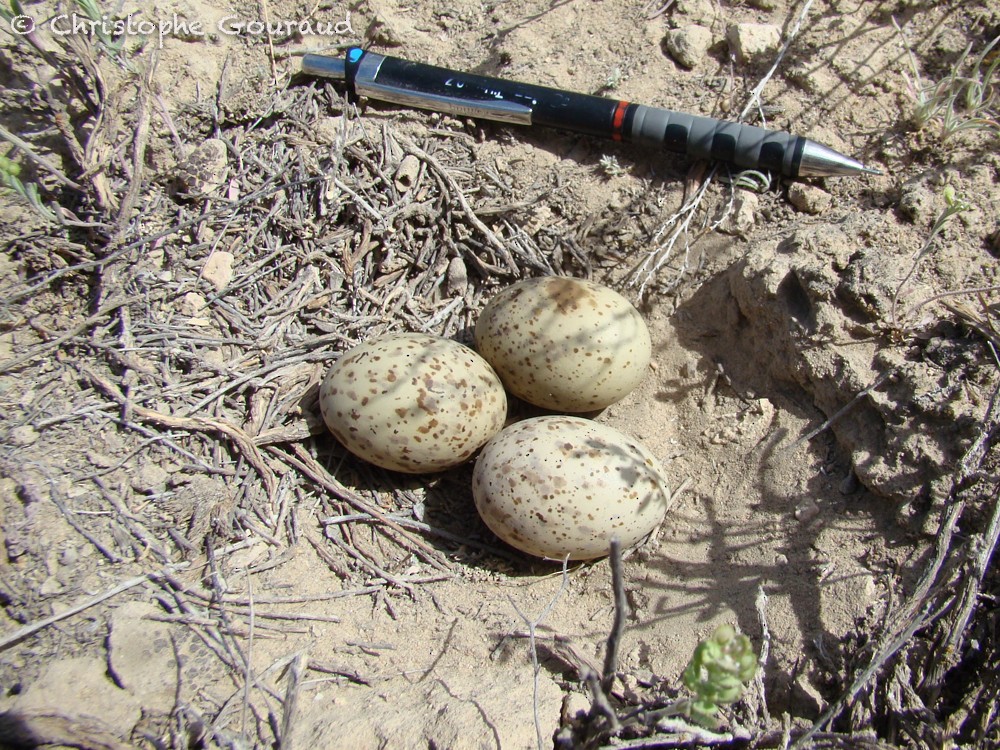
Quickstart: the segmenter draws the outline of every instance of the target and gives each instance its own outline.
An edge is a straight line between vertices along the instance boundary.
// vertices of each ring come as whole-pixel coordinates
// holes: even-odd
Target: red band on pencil
[[[625,112],[630,103],[623,101],[619,101],[613,113],[612,132],[611,136],[613,140],[618,141],[623,140],[622,130],[624,121]]]

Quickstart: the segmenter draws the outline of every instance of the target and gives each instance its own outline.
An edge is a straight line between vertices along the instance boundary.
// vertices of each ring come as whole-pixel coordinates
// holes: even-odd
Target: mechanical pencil
[[[364,96],[392,103],[446,113],[524,125],[540,125],[614,140],[656,147],[695,158],[729,162],[743,168],[773,171],[792,178],[815,176],[847,176],[882,173],[813,140],[785,132],[547,87],[460,72],[350,47],[343,58],[306,54],[301,62],[304,74],[345,80],[351,97]]]

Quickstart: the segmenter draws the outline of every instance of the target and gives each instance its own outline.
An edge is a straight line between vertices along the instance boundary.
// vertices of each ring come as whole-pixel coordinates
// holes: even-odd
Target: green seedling
[[[746,685],[755,675],[757,668],[757,658],[749,638],[741,634],[731,625],[726,624],[718,627],[709,639],[703,641],[696,647],[691,660],[682,677],[684,684],[695,695],[689,706],[690,718],[704,727],[713,729],[718,726],[717,714],[720,706],[733,703],[741,697]]]
[[[921,261],[932,249],[936,239],[951,219],[958,214],[971,209],[972,204],[957,194],[953,186],[947,185],[943,190],[943,197],[945,201],[945,207],[935,220],[927,239],[916,255],[909,270],[898,286],[893,297],[891,309],[893,327],[898,331],[901,326],[897,316],[897,308],[899,297],[904,287],[916,271]]]
[[[0,183],[4,187],[20,196],[29,203],[36,212],[48,221],[58,223],[58,218],[43,202],[37,187],[34,183],[24,183],[20,178],[20,165],[5,156],[0,156]]]
[[[1000,62],[1000,57],[993,52],[1000,42],[999,35],[970,63],[972,44],[967,47],[947,75],[938,82],[924,80],[920,75],[916,57],[904,40],[913,76],[903,73],[909,97],[913,103],[912,123],[919,130],[936,123],[939,129],[939,139],[944,142],[962,131],[983,130],[1000,133],[1000,119],[997,108],[1000,95],[995,78]]]
[[[105,17],[96,0],[74,0],[76,6],[84,16],[94,23],[94,32],[100,46],[110,57],[119,58],[125,42],[124,35],[117,42],[105,31]]]

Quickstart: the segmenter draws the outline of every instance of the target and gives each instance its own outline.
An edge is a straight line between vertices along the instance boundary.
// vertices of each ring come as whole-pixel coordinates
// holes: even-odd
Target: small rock
[[[206,349],[203,354],[203,360],[208,365],[220,368],[225,365],[227,359],[224,353],[219,349]]]
[[[807,500],[797,507],[794,514],[797,520],[804,524],[808,523],[820,514],[820,508],[813,500]]]
[[[590,710],[591,706],[591,701],[588,697],[576,692],[571,692],[563,698],[563,714],[572,719],[578,716],[587,714]]]
[[[45,579],[39,588],[38,593],[42,596],[49,596],[61,593],[66,589],[61,581],[56,576],[52,575]]]
[[[814,214],[820,214],[832,208],[832,197],[824,191],[814,186],[801,183],[794,183],[789,189],[788,196],[789,200],[795,208],[805,213]]]
[[[840,483],[839,488],[840,493],[844,495],[849,495],[858,492],[861,488],[861,484],[856,474],[852,468]]]
[[[781,31],[779,27],[771,24],[741,23],[730,25],[727,30],[727,37],[732,51],[738,62],[743,63],[761,62],[768,56],[774,53],[779,49],[781,42]]]
[[[229,283],[232,279],[233,275],[233,269],[234,257],[232,253],[225,251],[218,251],[210,255],[206,261],[202,271],[202,277],[214,286],[217,291],[222,291]]]
[[[752,231],[755,225],[759,207],[759,199],[756,194],[742,190],[735,196],[732,209],[730,213],[719,227],[720,231],[729,234],[744,237]]]
[[[669,31],[664,39],[664,45],[669,55],[682,67],[689,70],[695,68],[706,55],[712,43],[712,35],[709,29],[698,25],[691,25]]]
[[[189,292],[182,297],[179,304],[178,309],[181,314],[190,317],[196,317],[204,312],[207,303],[204,296],[196,292]]]
[[[79,560],[79,552],[76,547],[70,546],[63,550],[59,557],[59,564],[65,567],[73,567]]]
[[[451,296],[464,296],[468,286],[468,279],[466,266],[461,257],[456,256],[452,258],[448,265],[446,279],[446,291]]]
[[[718,12],[712,0],[676,0],[673,9],[676,15],[691,20],[696,23],[703,25],[708,25],[712,23]]]
[[[166,471],[156,464],[145,463],[136,475],[131,478],[131,487],[138,492],[145,494],[155,494],[165,491],[168,475]]]
[[[22,425],[12,429],[8,434],[8,440],[11,445],[19,447],[26,447],[36,442],[40,434],[30,425]]]

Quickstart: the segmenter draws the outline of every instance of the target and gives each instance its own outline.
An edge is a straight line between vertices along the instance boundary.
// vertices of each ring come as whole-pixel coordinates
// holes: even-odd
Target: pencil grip
[[[630,140],[636,143],[658,147],[695,158],[732,162],[741,167],[769,170],[793,177],[797,175],[804,139],[790,134],[742,124],[637,105],[631,122]]]

